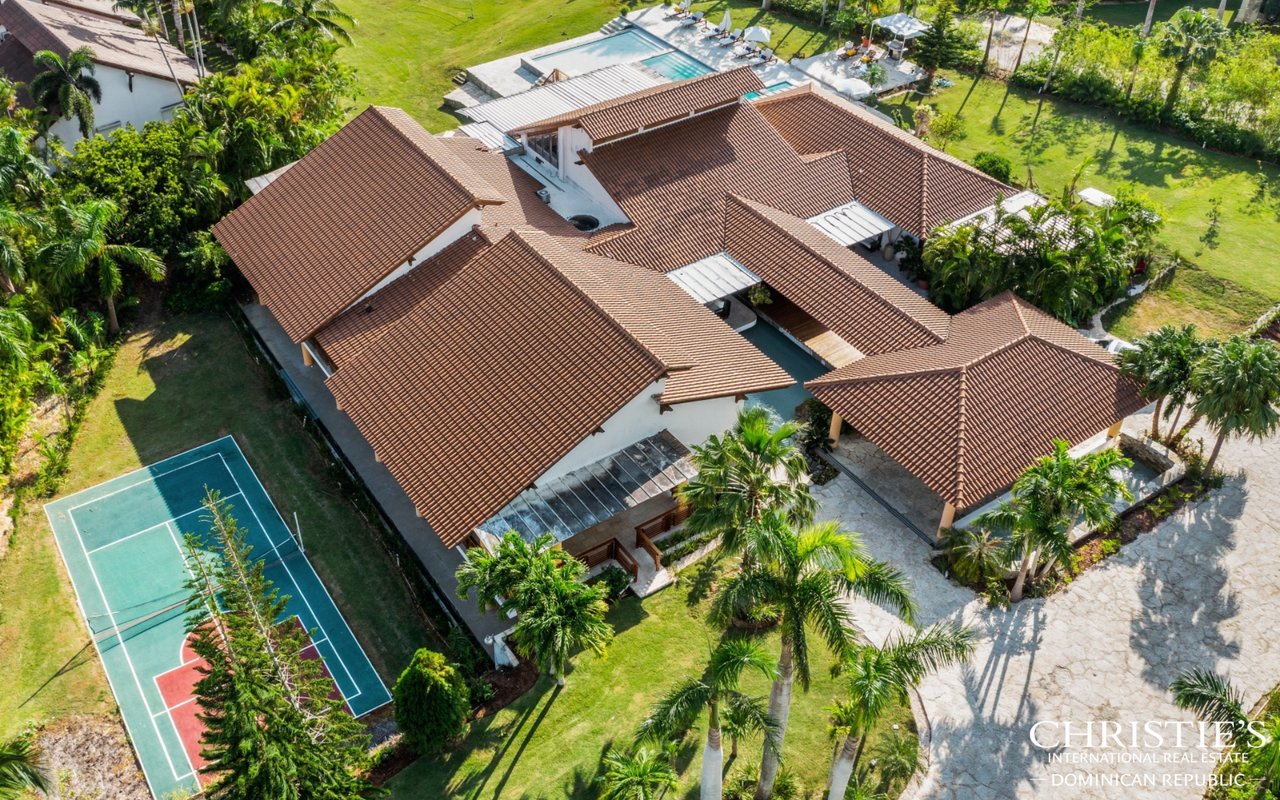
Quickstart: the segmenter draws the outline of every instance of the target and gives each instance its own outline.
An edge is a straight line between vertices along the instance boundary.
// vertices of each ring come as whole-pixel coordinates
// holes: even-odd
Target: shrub
[[[984,173],[1006,184],[1010,183],[1012,174],[1012,164],[1009,159],[1001,155],[987,151],[976,153],[972,161],[973,166]]]
[[[443,655],[423,648],[416,652],[411,662],[398,679],[393,690],[396,722],[408,746],[419,754],[438,752],[466,731],[466,719],[470,705],[469,693],[460,673]]]
[[[592,583],[597,583],[605,587],[608,600],[613,600],[619,597],[630,587],[632,580],[629,573],[617,565],[611,565],[602,571],[593,579]]]

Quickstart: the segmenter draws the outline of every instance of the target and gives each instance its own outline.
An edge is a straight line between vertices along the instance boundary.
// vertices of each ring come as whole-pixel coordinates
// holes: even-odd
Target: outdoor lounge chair
[[[704,12],[700,11],[692,16],[684,18],[679,24],[680,27],[691,27],[699,25],[703,22]]]
[[[769,63],[777,59],[772,48],[765,48],[764,50],[752,57],[753,63],[757,65]]]
[[[674,7],[670,13],[665,16],[669,19],[682,17],[686,16],[689,12],[692,0],[682,0],[679,4]]]
[[[758,45],[752,42],[746,42],[735,48],[733,55],[736,58],[748,58],[754,55],[758,50]]]
[[[856,53],[855,47],[853,41],[846,41],[837,54],[839,60],[845,60],[854,57]]]
[[[720,45],[723,47],[729,47],[740,41],[742,34],[742,29],[736,27],[732,32]]]

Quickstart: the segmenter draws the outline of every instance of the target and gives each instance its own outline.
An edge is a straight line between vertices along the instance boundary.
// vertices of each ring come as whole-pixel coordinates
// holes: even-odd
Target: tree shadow
[[[80,649],[69,658],[38,687],[17,706],[21,709],[33,700],[58,679],[71,673],[84,665],[93,663],[97,659],[92,644],[94,643],[90,640],[85,642]]]
[[[683,573],[682,578],[689,576],[686,584],[689,590],[686,600],[686,605],[691,608],[699,606],[709,598],[716,583],[723,573],[723,557],[717,549],[701,560],[694,566]]]
[[[537,717],[529,724],[519,745],[509,760],[506,769],[494,788],[492,797],[496,799],[503,797],[503,791],[512,773],[539,727],[564,688],[556,684],[542,705]],[[511,739],[508,739],[507,745],[502,752],[509,752]],[[500,760],[502,755],[496,755],[495,759]],[[528,720],[528,713],[521,719]]]

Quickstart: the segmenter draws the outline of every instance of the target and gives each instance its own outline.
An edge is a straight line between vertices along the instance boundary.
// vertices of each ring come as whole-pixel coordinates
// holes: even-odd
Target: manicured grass
[[[265,371],[254,362],[242,338],[225,315],[182,316],[157,325],[144,325],[125,342],[99,396],[91,404],[72,452],[63,493],[75,491],[229,433],[234,434],[277,505],[290,521],[295,510],[307,537],[308,555],[384,679],[393,679],[419,645],[440,647],[371,529],[326,476],[327,460],[302,428],[289,403],[272,390]],[[39,502],[32,501],[21,518],[13,549],[0,564],[0,673],[6,676],[7,690],[0,693],[0,738],[31,720],[42,721],[72,712],[100,712],[114,707],[99,665],[75,608],[75,601]]]
[[[621,601],[610,614],[618,635],[606,658],[579,655],[563,689],[557,692],[551,680],[543,679],[533,690],[493,717],[475,722],[467,739],[444,756],[421,759],[391,782],[392,797],[413,800],[420,798],[597,798],[596,771],[606,747],[628,747],[635,729],[658,698],[681,681],[698,673],[722,633],[705,622],[705,602],[689,605],[690,587],[698,582],[689,579],[641,602],[633,598]],[[832,657],[820,647],[812,664],[813,682],[807,695],[796,687],[784,751],[786,765],[814,792],[825,784],[832,746],[827,737],[827,710],[841,695],[841,686],[827,673]],[[680,749],[681,787],[675,798],[696,798],[705,716]],[[759,737],[742,742],[738,762],[759,765]],[[914,728],[909,709],[903,706],[876,730],[877,737],[892,724]],[[767,683],[755,675],[743,688],[754,695],[767,696]],[[762,640],[770,652],[777,653],[777,634]]]
[[[1030,178],[1044,192],[1058,192],[1085,166],[1079,187],[1092,186],[1111,192],[1132,183],[1159,205],[1165,216],[1164,242],[1212,276],[1238,285],[1219,293],[1254,299],[1244,304],[1212,303],[1213,311],[1200,305],[1204,285],[1180,285],[1180,277],[1161,300],[1144,298],[1129,311],[1130,323],[1119,323],[1131,334],[1172,312],[1193,309],[1207,330],[1238,329],[1239,318],[1257,316],[1246,310],[1280,300],[1280,272],[1274,266],[1280,258],[1280,170],[1275,166],[1199,148],[1180,138],[1127,122],[1096,109],[1011,88],[1000,82],[946,73],[956,84],[922,100],[944,112],[959,113],[964,123],[964,136],[947,144],[947,150],[967,161],[980,151],[998,152],[1014,163],[1014,182],[1027,183]],[[882,103],[881,109],[901,118],[912,113],[922,99],[912,92]],[[1208,229],[1208,213],[1215,198],[1221,202],[1219,241],[1214,248],[1201,241]]]
[[[1136,2],[1102,2],[1087,8],[1086,16],[1114,25],[1124,27],[1141,26],[1145,20],[1148,4],[1140,0]],[[1154,23],[1169,20],[1178,9],[1189,6],[1199,9],[1210,9],[1216,14],[1218,3],[1211,0],[1158,0],[1153,18]],[[1240,6],[1238,0],[1229,0],[1225,19],[1228,23]]]
[[[450,79],[467,67],[593,32],[622,11],[616,0],[473,0],[475,19],[470,18],[472,4],[464,0],[344,0],[342,7],[359,20],[353,32],[354,45],[341,51],[343,60],[357,69],[359,92],[357,110],[370,103],[402,107],[432,131],[443,131],[458,126],[460,120],[443,107],[443,95],[455,88]],[[758,2],[747,0],[719,0],[692,5],[717,22],[727,3],[734,15],[735,28],[762,24],[773,31],[772,45],[780,57],[787,59],[799,52],[810,54],[834,48],[830,33],[786,17],[760,11]]]
[[[1272,305],[1265,297],[1191,266],[1184,266],[1176,273],[1175,278],[1167,287],[1149,290],[1129,309],[1109,326],[1110,331],[1127,340],[1171,322],[1194,323],[1204,335],[1225,337],[1245,329]]]

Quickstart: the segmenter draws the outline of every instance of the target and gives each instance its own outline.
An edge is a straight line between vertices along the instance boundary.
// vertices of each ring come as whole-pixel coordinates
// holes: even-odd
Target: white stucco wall
[[[350,306],[357,305],[411,271],[426,260],[471,231],[475,226],[480,224],[483,215],[479,208],[473,208],[467,212],[458,220],[429,242],[410,259],[401,265]]]
[[[95,127],[99,132],[108,133],[116,128],[131,124],[140,130],[147,122],[172,118],[173,108],[165,111],[165,107],[180,102],[183,93],[171,79],[161,79],[148,75],[133,73],[131,88],[129,74],[123,70],[99,64],[94,74],[102,88],[102,101],[94,104]],[[69,149],[81,138],[76,119],[60,120],[51,127],[51,134],[58,136]]]
[[[632,444],[667,429],[688,447],[702,442],[710,435],[723,432],[733,424],[740,404],[730,397],[678,404],[663,414],[656,399],[663,389],[665,378],[649,386],[603,424],[601,432],[588,437],[540,477],[534,484],[541,486],[568,472],[599,460]]]

